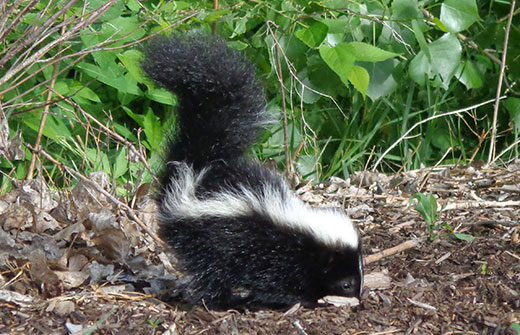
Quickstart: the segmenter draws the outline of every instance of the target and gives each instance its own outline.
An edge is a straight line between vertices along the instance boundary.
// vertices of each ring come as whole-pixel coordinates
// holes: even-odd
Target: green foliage
[[[456,233],[452,227],[446,222],[444,222],[441,224],[434,224],[439,219],[438,210],[438,206],[437,201],[434,195],[431,192],[427,195],[420,193],[416,193],[409,199],[410,203],[414,200],[417,200],[417,203],[414,209],[419,212],[425,221],[427,226],[427,230],[431,241],[433,241],[437,235],[434,231],[440,230],[442,227],[448,231],[448,235],[451,235],[458,239],[463,241],[470,242],[474,240],[473,236],[469,234],[460,233]]]
[[[261,160],[274,159],[283,169],[285,149],[294,159],[294,165],[302,176],[319,180],[335,175],[347,178],[352,171],[370,168],[391,172],[401,168],[414,169],[442,162],[465,164],[473,160],[488,159],[489,137],[493,110],[492,103],[466,113],[440,117],[436,115],[477,104],[495,97],[500,68],[497,62],[501,57],[510,1],[480,2],[473,0],[313,1],[291,0],[220,1],[216,12],[211,1],[89,1],[86,7],[81,2],[48,0],[10,3],[5,26],[0,27],[0,75],[1,119],[0,139],[12,144],[8,150],[0,148],[0,191],[9,190],[11,178],[24,178],[35,170],[30,165],[33,154],[24,144],[35,145],[42,122],[41,147],[61,162],[86,174],[98,170],[106,171],[120,187],[150,181],[153,173],[145,166],[160,161],[162,138],[171,130],[176,99],[172,94],[150,82],[140,70],[144,39],[162,31],[213,30],[228,40],[231,47],[241,50],[258,66],[258,74],[264,85],[270,111],[281,120],[282,105],[288,110],[289,147],[285,148],[281,121],[272,125],[254,151]],[[518,156],[520,117],[518,82],[520,75],[520,21],[516,15],[510,32],[505,76],[509,97],[501,103],[498,116],[497,153],[504,162]],[[55,165],[41,158],[41,174],[59,186],[67,186],[68,180]],[[403,134],[426,118],[433,118],[415,128],[402,139]]]
[[[159,318],[154,321],[150,320],[151,319],[147,320],[150,325],[154,328],[158,327],[162,322],[163,324],[163,320]]]
[[[483,262],[480,268],[480,271],[482,275],[487,275],[491,274],[491,270],[489,269],[488,264],[487,262]]]
[[[421,193],[417,193],[410,198],[411,203],[414,199],[418,200],[414,210],[418,211],[426,222],[428,233],[430,237],[430,240],[434,240],[437,235],[433,232],[441,226],[435,224],[438,218],[437,209],[437,201],[434,196],[430,192],[427,196]]]
[[[515,331],[516,331],[517,335],[520,335],[520,324],[516,323],[512,323],[510,327],[512,329]]]

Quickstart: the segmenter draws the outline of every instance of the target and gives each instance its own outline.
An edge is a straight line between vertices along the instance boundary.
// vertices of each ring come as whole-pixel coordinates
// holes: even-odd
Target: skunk
[[[148,44],[142,66],[146,74],[155,82],[176,94],[178,101],[176,128],[166,147],[166,164],[160,180],[158,195],[160,235],[169,245],[178,259],[186,275],[182,290],[182,299],[189,304],[203,304],[209,308],[222,309],[244,306],[282,308],[299,302],[306,306],[315,306],[318,299],[326,295],[360,296],[363,278],[360,236],[355,226],[342,211],[308,207],[292,193],[284,180],[275,172],[246,157],[246,152],[269,120],[265,108],[265,101],[261,87],[255,77],[255,69],[239,52],[227,48],[225,41],[217,37],[193,34],[157,38]]]

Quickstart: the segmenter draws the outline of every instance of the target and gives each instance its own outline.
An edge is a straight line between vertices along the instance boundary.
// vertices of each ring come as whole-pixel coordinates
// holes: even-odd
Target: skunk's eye
[[[351,287],[351,283],[349,282],[344,282],[343,285],[343,289],[345,290],[349,290]]]

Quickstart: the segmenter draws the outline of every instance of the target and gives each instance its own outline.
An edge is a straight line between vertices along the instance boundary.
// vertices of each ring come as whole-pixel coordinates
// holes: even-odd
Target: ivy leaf
[[[466,29],[479,19],[477,5],[475,0],[445,0],[441,6],[440,20],[450,32],[459,32]]]
[[[296,37],[304,43],[311,48],[317,47],[324,40],[327,35],[328,30],[328,26],[321,22],[316,22],[308,28],[301,29],[295,32]]]
[[[348,43],[341,43],[333,47],[324,44],[320,46],[319,51],[320,56],[324,61],[340,78],[343,83],[348,86],[350,72],[352,71],[353,66],[355,59],[355,50],[353,46]]]
[[[356,61],[360,61],[375,62],[383,61],[387,59],[395,57],[401,55],[399,54],[387,51],[366,43],[360,42],[350,42],[349,44],[354,47]]]

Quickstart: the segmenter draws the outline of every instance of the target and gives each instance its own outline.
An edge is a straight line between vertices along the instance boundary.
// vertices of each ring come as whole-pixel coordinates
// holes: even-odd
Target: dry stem
[[[374,262],[378,261],[383,258],[396,254],[400,252],[408,249],[417,247],[422,241],[422,239],[412,239],[414,240],[409,240],[399,244],[399,245],[390,248],[364,257],[363,260],[364,266]]]
[[[497,124],[499,103],[502,86],[503,79],[504,75],[507,56],[507,50],[510,31],[516,0],[511,1],[511,5],[508,22],[506,28],[504,40],[504,47],[502,57],[501,66],[497,88],[495,101],[494,108],[493,118],[491,130],[491,138],[489,154],[488,159],[488,163],[494,160],[495,156],[496,146]]]

